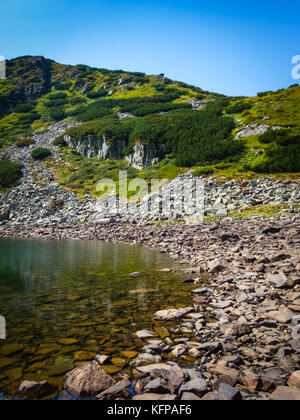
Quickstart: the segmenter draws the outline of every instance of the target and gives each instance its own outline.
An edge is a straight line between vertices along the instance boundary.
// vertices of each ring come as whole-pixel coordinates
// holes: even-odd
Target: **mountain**
[[[273,92],[263,92],[252,98],[226,96],[205,91],[200,88],[169,79],[163,75],[147,75],[143,73],[92,68],[84,65],[63,65],[42,57],[26,56],[7,61],[7,78],[0,81],[0,148],[4,149],[14,142],[20,147],[29,147],[32,143],[32,136],[47,129],[54,122],[66,120],[71,128],[56,140],[56,145],[60,145],[62,158],[66,160],[66,167],[55,169],[59,172],[64,171],[64,182],[70,187],[67,180],[72,177],[67,171],[67,167],[78,175],[81,184],[85,184],[97,166],[98,170],[101,161],[95,162],[97,158],[125,161],[132,167],[139,169],[146,167],[156,170],[170,178],[177,175],[180,168],[195,167],[194,175],[226,175],[230,177],[260,173],[292,173],[300,171],[299,141],[300,137],[300,86],[296,85]],[[84,165],[90,166],[90,172],[85,175]]]

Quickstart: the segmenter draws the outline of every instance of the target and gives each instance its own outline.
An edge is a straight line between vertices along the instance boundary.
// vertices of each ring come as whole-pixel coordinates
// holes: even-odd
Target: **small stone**
[[[182,344],[180,344],[176,346],[172,349],[172,352],[171,352],[173,356],[177,358],[181,356],[186,352],[186,347]]]
[[[95,358],[100,365],[102,365],[109,361],[110,359],[110,357],[105,355],[96,355]]]
[[[272,311],[267,313],[267,317],[280,323],[285,324],[291,321],[293,318],[295,314],[291,311],[285,307],[284,307],[282,308],[281,308],[277,311]]]
[[[202,397],[207,391],[207,385],[205,380],[201,378],[195,378],[180,387],[179,393],[180,395],[184,393],[185,392],[191,392],[195,394],[200,397]]]
[[[300,370],[293,372],[288,381],[288,383],[289,387],[294,388],[296,388],[300,390]]]
[[[146,391],[152,393],[164,394],[168,394],[171,392],[170,391],[167,380],[161,378],[157,378],[152,380],[146,385],[145,389]]]
[[[182,395],[181,400],[183,401],[187,401],[200,400],[202,399],[198,397],[198,396],[193,393],[189,392],[184,392]]]
[[[137,338],[141,339],[145,339],[154,337],[154,335],[151,331],[145,330],[141,330],[136,333]]]
[[[15,344],[7,344],[9,345],[4,345],[4,346],[0,348],[0,355],[6,356],[10,356],[16,354],[20,352],[24,349],[24,347],[23,345]]]
[[[121,356],[125,357],[127,359],[133,359],[137,357],[139,353],[135,351],[122,351],[121,354]]]
[[[187,308],[175,309],[164,310],[156,312],[155,317],[156,320],[160,320],[169,321],[175,320],[181,318],[194,311],[194,308],[190,307]]]
[[[254,391],[258,390],[261,378],[260,376],[256,375],[252,372],[248,370],[247,370],[245,371],[244,371],[240,378],[243,384],[248,388],[253,391]]]
[[[288,279],[283,275],[275,275],[271,274],[273,275],[268,275],[266,280],[268,281],[270,285],[274,287],[279,289],[283,289],[288,287]]]
[[[78,351],[80,352],[76,352],[74,357],[75,359],[75,361],[88,361],[94,359],[96,355],[95,353],[84,351]]]
[[[226,400],[226,399],[225,395],[219,393],[215,391],[213,392],[208,393],[201,399],[204,401],[222,401]]]
[[[140,353],[138,357],[131,362],[131,366],[136,367],[145,366],[149,365],[156,364],[160,363],[161,359],[162,358],[158,355],[154,355],[146,353]]]
[[[214,260],[208,264],[208,272],[211,274],[219,273],[225,269],[225,267],[221,261],[219,260]]]
[[[45,397],[53,393],[55,388],[50,384],[46,381],[39,382],[29,381],[23,381],[20,386],[19,389],[19,394],[28,399],[40,399]]]
[[[239,391],[233,387],[225,383],[221,383],[218,388],[218,392],[226,397],[226,399],[231,400],[241,400],[242,398],[240,391]]]
[[[279,401],[300,401],[300,391],[299,389],[282,386],[278,387],[270,396],[271,401],[272,400]]]
[[[97,399],[100,400],[114,400],[120,394],[128,387],[129,387],[131,383],[128,379],[124,379],[124,380],[114,385],[101,393],[97,395]]]
[[[162,327],[154,327],[154,330],[158,335],[161,339],[164,339],[170,336],[170,334],[168,330],[166,328]]]
[[[173,401],[177,399],[177,395],[171,394],[166,394],[162,395],[149,393],[150,394],[146,394],[138,395],[134,396],[133,399],[135,401]]]

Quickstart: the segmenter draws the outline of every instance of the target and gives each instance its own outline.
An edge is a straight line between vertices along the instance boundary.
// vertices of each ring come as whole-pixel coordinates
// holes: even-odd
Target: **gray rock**
[[[226,399],[231,400],[241,400],[242,398],[241,392],[237,390],[233,387],[227,384],[223,383],[221,383],[218,388],[218,392],[226,397]]]
[[[132,398],[135,401],[174,401],[178,398],[177,395],[173,394],[166,394],[162,395],[151,393],[147,394],[137,395]]]
[[[194,308],[190,307],[187,308],[175,309],[164,310],[156,312],[155,316],[154,317],[155,320],[159,320],[170,321],[175,320],[181,318],[194,311]]]
[[[123,393],[124,390],[126,390],[126,388],[130,386],[131,382],[127,379],[125,379],[120,382],[116,384],[104,391],[98,395],[97,394],[97,399],[100,400],[115,400],[118,395]]]
[[[18,391],[20,395],[28,399],[40,399],[45,397],[53,393],[55,389],[53,386],[46,381],[39,382],[29,381],[23,381],[20,386]]]
[[[195,394],[200,397],[202,397],[207,391],[207,385],[205,380],[200,378],[195,378],[180,387],[179,394],[181,395],[185,392],[191,392]]]
[[[200,400],[202,399],[198,397],[198,396],[193,393],[189,392],[184,392],[182,395],[181,400],[183,401],[187,401]]]
[[[283,275],[268,275],[266,280],[268,281],[270,285],[274,287],[279,289],[283,289],[288,287],[288,279]]]
[[[75,395],[79,397],[84,398],[93,397],[110,388],[115,382],[113,378],[106,374],[104,370],[100,367],[96,360],[91,362],[86,363],[76,368],[67,374],[65,384],[69,391]]]

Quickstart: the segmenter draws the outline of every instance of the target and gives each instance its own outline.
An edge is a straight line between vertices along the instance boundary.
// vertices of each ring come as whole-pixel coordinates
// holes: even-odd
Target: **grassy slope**
[[[53,123],[49,109],[44,104],[49,101],[50,88],[52,94],[63,92],[57,89],[59,84],[64,83],[69,84],[64,91],[68,98],[68,103],[64,107],[66,114],[78,106],[74,101],[84,101],[85,106],[98,100],[86,97],[88,92],[94,92],[104,87],[113,93],[107,97],[115,99],[125,99],[137,97],[148,97],[162,93],[157,90],[157,85],[162,84],[162,78],[158,76],[146,76],[124,72],[112,72],[96,69],[92,69],[86,66],[66,66],[51,61],[49,71],[49,90],[37,96],[32,103],[33,111],[40,115],[40,119],[28,124],[22,123],[22,119],[29,113],[12,113],[0,119],[0,149],[6,147],[21,136],[29,136],[33,133],[46,129],[49,124]],[[184,168],[176,168],[173,162],[167,159],[153,168],[148,168],[143,171],[135,171],[124,162],[107,162],[96,159],[89,159],[73,155],[69,150],[62,149],[62,156],[64,163],[60,168],[53,168],[58,180],[64,187],[77,192],[81,197],[86,193],[95,194],[95,182],[100,178],[109,176],[117,180],[119,170],[129,169],[131,179],[136,176],[143,177],[148,181],[152,178],[164,178],[171,179],[183,172]],[[286,126],[293,125],[293,129],[296,133],[300,133],[300,85],[287,89],[269,93],[262,97],[245,98],[241,100],[252,105],[250,109],[234,116],[237,123],[236,131],[242,129],[244,125],[255,123]],[[208,172],[217,177],[223,176],[227,178],[240,178],[264,176],[253,172],[244,170],[244,164],[253,162],[257,159],[264,159],[264,154],[256,159],[255,154],[258,150],[266,149],[269,145],[260,145],[257,135],[235,141],[246,143],[246,153],[236,162],[223,161],[215,165],[209,165],[196,169],[198,173]],[[26,58],[15,59],[8,69],[8,79],[0,81],[0,97],[7,95],[19,86],[22,75],[22,83],[37,91],[41,84],[42,73],[39,68],[31,68],[27,64]],[[200,97],[205,100],[214,100],[215,95],[177,82],[169,81],[167,87],[179,89],[181,96],[173,103],[183,103]],[[132,80],[125,88],[117,83],[120,78],[131,78]],[[300,174],[276,174],[276,177],[298,178]],[[23,75],[22,70],[25,66],[27,70]],[[268,121],[264,120],[265,116],[270,117]],[[231,104],[236,103],[233,98]],[[71,116],[66,120],[73,120]]]
[[[296,134],[300,134],[300,86],[298,85],[289,88],[267,93],[266,96],[246,98],[241,102],[251,103],[251,108],[239,114],[234,115],[238,127],[234,131],[234,135],[246,125],[251,124],[267,124],[271,126],[278,126],[287,127],[292,126],[292,131]],[[258,174],[252,171],[246,170],[242,167],[246,164],[250,164],[265,158],[264,154],[259,157],[255,157],[256,152],[265,150],[270,146],[265,144],[264,145],[259,142],[259,135],[236,140],[244,143],[246,147],[246,152],[244,157],[239,161],[235,163],[221,162],[216,165],[209,165],[195,169],[199,174],[208,170],[216,177],[223,176],[227,178],[252,178],[265,177],[265,174]],[[272,174],[273,177],[277,178],[298,179],[300,175],[299,173]],[[232,104],[241,101],[231,101]],[[264,117],[271,118],[265,121]]]

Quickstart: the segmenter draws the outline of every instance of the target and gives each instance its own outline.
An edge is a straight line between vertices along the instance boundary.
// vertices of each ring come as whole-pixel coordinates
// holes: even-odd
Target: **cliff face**
[[[122,140],[118,140],[113,142],[106,138],[106,136],[99,137],[93,136],[89,136],[82,140],[78,140],[74,137],[68,136],[64,136],[64,139],[69,147],[73,150],[88,158],[93,157],[97,157],[100,159],[113,159],[115,160],[124,159],[136,169],[141,169],[145,166],[150,166],[159,162],[160,158],[160,151],[158,147],[152,144],[143,144],[139,142],[134,145],[131,153],[125,156],[125,152],[128,145],[126,141]]]

